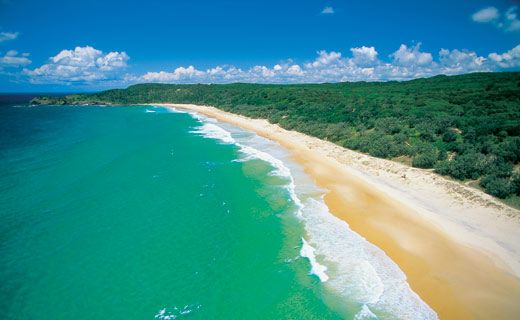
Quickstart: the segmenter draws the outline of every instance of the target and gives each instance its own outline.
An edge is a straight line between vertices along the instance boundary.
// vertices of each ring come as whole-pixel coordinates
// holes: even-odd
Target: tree
[[[448,175],[460,180],[471,179],[476,179],[482,175],[486,168],[488,164],[486,157],[483,154],[475,152],[469,152],[465,154],[457,155],[452,161],[448,160],[442,161],[437,167],[436,165],[435,171],[441,174]]]
[[[432,168],[437,161],[438,159],[439,151],[434,148],[428,148],[415,156],[414,156],[412,160],[412,166],[420,168]]]
[[[453,132],[450,130],[446,130],[448,131],[444,132],[442,139],[444,142],[449,143],[455,141],[457,139],[457,135]]]
[[[493,175],[490,175],[485,177],[480,181],[480,185],[486,190],[486,192],[499,198],[506,198],[512,194],[515,191],[509,179],[505,178],[498,177]]]
[[[518,173],[513,174],[512,178],[511,179],[511,185],[513,189],[513,191],[516,195],[520,196],[520,173],[516,172]]]

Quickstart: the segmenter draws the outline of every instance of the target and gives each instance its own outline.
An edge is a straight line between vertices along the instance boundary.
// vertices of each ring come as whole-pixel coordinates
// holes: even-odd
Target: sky
[[[442,74],[459,74],[481,71],[520,71],[520,1],[447,0],[427,1],[389,1],[385,0],[343,1],[300,0],[296,1],[273,0],[251,1],[247,0],[133,1],[86,0],[80,1],[0,0],[0,92],[79,92],[126,87],[132,84],[146,82],[185,83],[226,83],[235,82],[288,83],[405,80]]]

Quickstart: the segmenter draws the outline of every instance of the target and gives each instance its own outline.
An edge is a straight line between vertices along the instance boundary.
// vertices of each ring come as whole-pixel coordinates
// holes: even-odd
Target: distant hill
[[[41,97],[33,99],[34,104],[133,104],[161,102],[202,104],[214,106],[224,110],[255,118],[264,118],[285,128],[294,130],[339,144],[377,157],[393,159],[421,168],[432,168],[438,173],[482,187],[486,192],[500,198],[510,198],[514,203],[520,193],[520,72],[508,73],[477,73],[455,76],[439,76],[402,82],[351,82],[328,84],[275,85],[267,84],[213,84],[207,85],[139,84],[123,89],[110,90],[92,94],[71,95],[63,97]]]

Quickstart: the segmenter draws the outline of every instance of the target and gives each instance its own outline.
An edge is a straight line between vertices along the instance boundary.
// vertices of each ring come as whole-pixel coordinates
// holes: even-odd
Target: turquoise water
[[[1,200],[0,310],[2,319],[153,319],[156,315],[186,317],[197,319],[271,319],[280,318],[307,319],[338,318],[338,314],[325,305],[319,279],[308,276],[309,263],[298,258],[302,229],[290,211],[292,204],[280,178],[269,176],[270,166],[262,161],[235,162],[238,147],[189,133],[199,122],[186,114],[170,113],[158,108],[156,113],[146,113],[143,107],[115,108],[89,107],[49,107],[27,108],[2,107],[1,176]]]
[[[410,289],[402,272],[382,252],[351,231],[347,224],[333,217],[321,200],[322,193],[278,145],[254,135],[209,119],[156,107],[91,107],[15,106],[6,104],[0,107],[1,134],[0,145],[0,319],[378,319],[433,319],[436,315]]]

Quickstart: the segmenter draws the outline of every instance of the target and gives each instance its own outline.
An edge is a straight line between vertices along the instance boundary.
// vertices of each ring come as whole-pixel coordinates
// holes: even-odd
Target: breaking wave
[[[309,260],[310,266],[310,274],[316,275],[326,288],[359,306],[354,319],[401,319],[405,320],[426,319],[437,319],[436,313],[410,288],[405,275],[395,263],[380,249],[352,230],[346,222],[331,214],[323,199],[324,192],[314,185],[299,166],[290,160],[287,154],[274,142],[255,135],[241,135],[238,129],[194,113],[188,112],[201,123],[192,132],[207,138],[216,139],[222,143],[236,145],[242,155],[237,161],[245,161],[257,159],[267,162],[274,168],[271,174],[287,179],[286,189],[296,208],[294,213],[303,222],[307,240],[302,237],[301,256]]]

